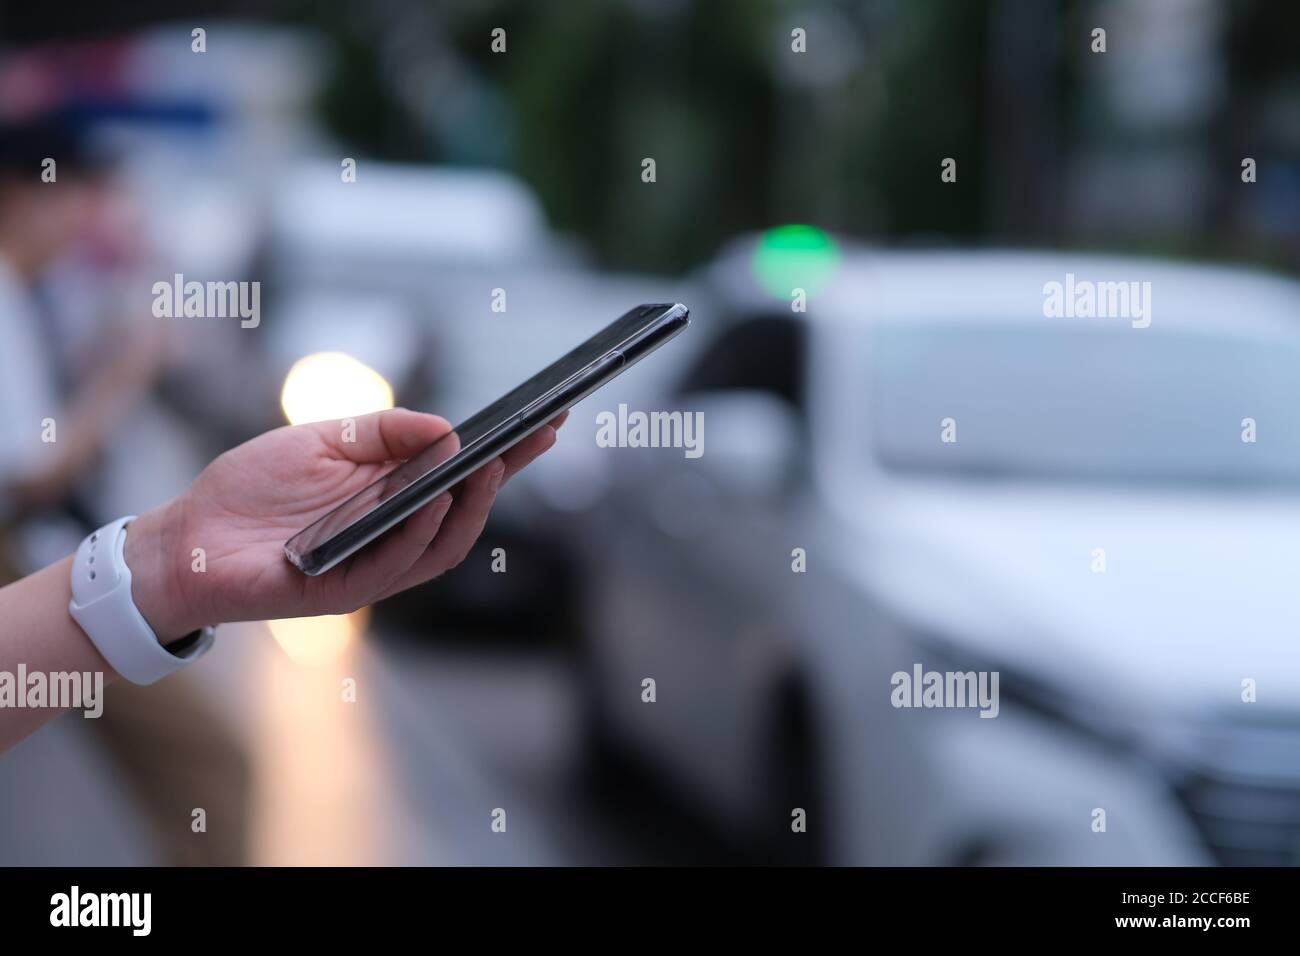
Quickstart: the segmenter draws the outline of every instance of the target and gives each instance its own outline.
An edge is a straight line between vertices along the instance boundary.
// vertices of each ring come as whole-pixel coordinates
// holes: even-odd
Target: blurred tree
[[[763,202],[771,166],[771,51],[763,50],[774,5],[731,0],[702,3],[612,3],[607,0],[580,0],[544,5],[515,0],[477,8],[456,26],[456,47],[506,90],[516,129],[513,167],[538,190],[555,225],[587,237],[606,263],[647,268],[680,268],[706,257],[726,234],[767,223]],[[486,39],[497,24],[508,28],[508,55],[491,54]],[[642,160],[656,161],[656,182],[642,182]]]
[[[1208,253],[1258,260],[1293,269],[1300,263],[1300,59],[1296,55],[1296,36],[1300,34],[1300,4],[1261,0],[1243,0],[1227,7],[1224,46],[1230,92],[1221,101],[1210,128],[1209,144],[1217,174],[1206,236]],[[1257,161],[1257,181],[1249,186],[1241,182],[1241,162],[1248,155]]]
[[[932,0],[909,4],[790,3],[744,0],[645,3],[580,0],[548,5],[508,0],[467,10],[455,28],[455,47],[506,90],[516,129],[513,167],[538,189],[555,224],[585,236],[609,265],[676,269],[700,262],[731,234],[787,221],[808,221],[850,232],[882,232],[891,237],[935,233],[962,236],[979,234],[984,156],[982,113],[987,5],[983,0]],[[960,158],[959,187],[942,188],[938,164],[946,155]],[[509,55],[492,55],[486,39],[496,25],[508,27]],[[833,56],[847,65],[829,83],[816,77],[817,64]],[[808,31],[809,53],[792,52],[789,30],[798,25]],[[656,159],[657,182],[641,182],[641,160]],[[801,70],[790,65],[800,55],[814,65]]]
[[[989,4],[983,0],[926,0],[894,8],[892,22],[880,25],[872,47],[880,90],[873,95],[880,105],[877,113],[853,122],[846,168],[840,171],[848,185],[848,229],[871,225],[890,238],[949,236],[966,238],[980,234],[985,227],[982,202],[985,174],[987,114],[986,109]],[[948,156],[957,160],[957,183],[941,183],[941,161]],[[865,72],[853,81],[861,85],[871,76]]]
[[[515,171],[538,192],[554,226],[586,239],[604,265],[674,271],[704,261],[732,234],[796,221],[890,242],[991,239],[1009,245],[1086,241],[1117,246],[1264,258],[1293,257],[1300,244],[1294,211],[1300,204],[1300,73],[1290,44],[1300,7],[1268,0],[1245,0],[1222,7],[1221,52],[1191,66],[1208,74],[1223,67],[1225,87],[1212,119],[1175,135],[1138,123],[1121,143],[1102,106],[1127,96],[1123,71],[1079,54],[1083,27],[1133,7],[1078,0],[448,0],[440,2],[316,0],[212,0],[187,4],[186,17],[260,19],[309,28],[330,42],[334,68],[320,105],[327,126],[351,151],[379,158],[499,166]],[[1122,149],[1156,151],[1209,168],[1203,214],[1185,228],[1156,227],[1113,193],[1127,162]],[[0,13],[10,43],[131,29],[180,15],[171,5],[145,0],[127,10],[89,8],[85,18],[68,18],[51,7],[4,5]],[[1073,166],[1092,155],[1119,157],[1094,177],[1094,192],[1118,209],[1123,230],[1107,221],[1088,233],[1065,213]],[[1260,160],[1259,187],[1242,195],[1237,173],[1242,155]],[[957,183],[940,182],[940,162],[956,159]],[[506,29],[507,53],[491,52],[492,29]],[[807,53],[791,51],[791,29],[806,31]],[[657,182],[641,182],[644,158],[656,160]],[[1178,44],[1164,44],[1148,37],[1180,64]]]

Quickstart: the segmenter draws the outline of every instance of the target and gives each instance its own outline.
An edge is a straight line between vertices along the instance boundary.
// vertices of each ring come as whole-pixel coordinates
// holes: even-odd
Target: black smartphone
[[[637,306],[558,360],[459,425],[441,439],[397,467],[288,540],[283,547],[288,560],[307,575],[320,575],[346,559],[512,446],[684,330],[689,323],[689,309],[681,304],[650,304]]]

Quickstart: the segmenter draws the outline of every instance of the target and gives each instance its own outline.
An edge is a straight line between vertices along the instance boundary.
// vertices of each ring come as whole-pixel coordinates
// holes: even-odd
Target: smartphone
[[[400,465],[288,540],[283,547],[288,560],[306,575],[321,575],[352,555],[502,453],[684,330],[689,324],[689,309],[680,303],[638,305],[561,358],[462,423],[438,441]]]

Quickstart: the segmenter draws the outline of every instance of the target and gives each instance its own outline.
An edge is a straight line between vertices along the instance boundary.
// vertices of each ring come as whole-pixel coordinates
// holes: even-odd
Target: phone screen
[[[461,472],[488,461],[584,395],[576,392],[566,404],[564,386],[571,381],[576,389],[582,373],[613,353],[619,354],[619,368],[629,365],[684,328],[689,314],[683,305],[660,304],[637,306],[531,378],[457,426],[445,436],[400,465],[286,542],[285,551],[290,561],[308,574],[320,574],[465,477]],[[526,410],[553,395],[556,407],[542,420],[524,422]],[[592,381],[591,388],[604,382]]]

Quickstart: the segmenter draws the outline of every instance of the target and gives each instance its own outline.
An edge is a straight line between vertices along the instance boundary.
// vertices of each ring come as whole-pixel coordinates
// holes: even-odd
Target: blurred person
[[[46,304],[41,281],[83,234],[105,182],[83,142],[52,125],[29,123],[0,127],[0,344],[0,517],[22,516],[41,508],[81,510],[75,499],[76,482],[87,472],[112,429],[150,389],[161,364],[162,345],[158,330],[136,322],[125,335],[101,335],[95,345],[96,367],[80,381],[72,382],[68,366],[67,336]],[[48,157],[56,160],[55,181],[42,181],[43,161]]]
[[[147,649],[185,662],[198,636],[212,623],[345,613],[433,579],[461,563],[480,535],[502,483],[553,445],[566,412],[469,476],[460,486],[422,507],[386,536],[325,574],[310,578],[291,566],[283,553],[283,542],[371,483],[394,463],[407,459],[452,431],[445,418],[398,408],[355,419],[355,441],[346,440],[338,421],[281,427],[234,448],[215,459],[181,495],[128,522],[121,556],[130,574],[130,597],[158,646]],[[100,672],[109,680],[118,677],[70,611],[74,557],[68,557],[1,589],[0,673]],[[50,707],[17,709],[0,707],[0,752],[31,733],[57,711]],[[207,555],[205,573],[191,573],[191,547],[201,541]]]
[[[0,586],[45,562],[40,555],[77,539],[101,522],[78,489],[94,479],[95,465],[117,429],[149,393],[163,364],[162,329],[152,322],[96,322],[108,306],[84,263],[75,261],[77,248],[98,242],[100,258],[113,238],[95,234],[98,216],[113,194],[106,164],[94,155],[83,132],[44,119],[0,125]],[[196,688],[180,680],[165,689],[119,688],[112,693],[112,704],[92,726],[129,783],[171,862],[241,862],[251,776],[244,750]],[[175,839],[176,828],[165,824],[179,806],[190,807],[198,789],[231,823],[232,839],[199,844]],[[55,304],[61,294],[63,303],[90,315],[90,330],[76,328]],[[53,182],[42,179],[47,158],[55,160]],[[79,344],[90,360],[76,354]]]

